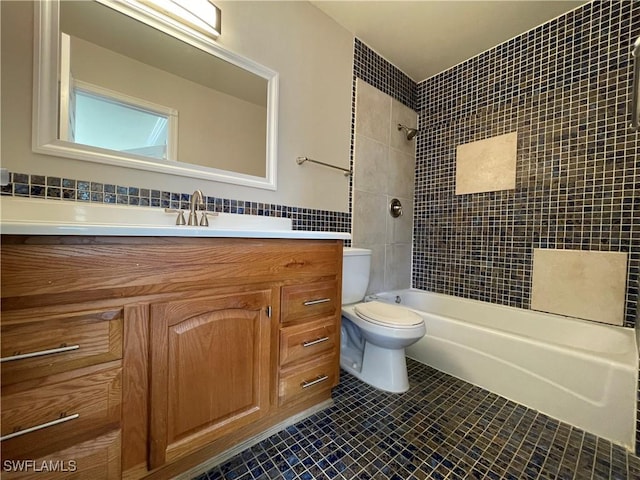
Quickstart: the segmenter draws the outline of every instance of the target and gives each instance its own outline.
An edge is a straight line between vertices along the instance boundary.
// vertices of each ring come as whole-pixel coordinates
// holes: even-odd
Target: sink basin
[[[177,213],[165,213],[164,208],[98,204],[69,201],[48,200],[3,196],[0,203],[0,214],[2,233],[17,233],[10,230],[21,226],[25,229],[48,226],[66,230],[80,229],[85,230],[98,229],[100,234],[109,234],[104,232],[105,228],[119,229],[126,234],[135,235],[137,229],[142,236],[142,230],[149,229],[156,235],[166,234],[155,230],[167,231],[171,234],[186,235],[204,235],[208,231],[248,231],[259,232],[292,231],[292,220],[287,218],[225,213],[209,215],[209,227],[175,225]],[[188,218],[188,210],[184,216]],[[186,233],[180,234],[180,230]]]

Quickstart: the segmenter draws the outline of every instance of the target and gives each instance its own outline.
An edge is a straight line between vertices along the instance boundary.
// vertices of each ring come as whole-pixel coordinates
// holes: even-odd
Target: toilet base
[[[381,348],[368,342],[365,342],[362,364],[357,366],[361,368],[355,368],[354,362],[346,356],[341,355],[340,364],[343,369],[357,378],[378,389],[394,393],[401,393],[406,392],[409,388],[404,348],[396,349]]]

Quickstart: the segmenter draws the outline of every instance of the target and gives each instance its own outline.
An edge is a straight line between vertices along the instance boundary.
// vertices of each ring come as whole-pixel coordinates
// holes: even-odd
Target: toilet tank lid
[[[346,256],[360,256],[371,255],[372,250],[368,249],[351,247],[344,247],[343,250],[343,255]]]

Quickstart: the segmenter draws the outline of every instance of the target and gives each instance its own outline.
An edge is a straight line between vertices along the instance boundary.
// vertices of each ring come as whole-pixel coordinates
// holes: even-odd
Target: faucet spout
[[[194,191],[191,197],[190,206],[190,212],[188,222],[187,224],[190,226],[198,226],[197,210],[198,206],[203,207],[204,205],[203,196],[202,191],[198,189]]]

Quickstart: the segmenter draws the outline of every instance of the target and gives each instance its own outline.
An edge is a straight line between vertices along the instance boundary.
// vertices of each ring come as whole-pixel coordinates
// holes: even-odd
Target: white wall
[[[280,73],[279,129],[278,142],[278,190],[274,192],[196,179],[161,174],[35,154],[31,150],[33,16],[31,2],[2,2],[1,102],[2,114],[1,165],[15,172],[45,175],[186,193],[200,187],[205,195],[337,211],[348,212],[348,180],[340,172],[310,164],[299,166],[295,163],[296,156],[306,156],[348,168],[349,160],[353,50],[353,36],[308,2],[245,2],[221,1],[216,3],[222,9],[223,26],[219,43]]]

